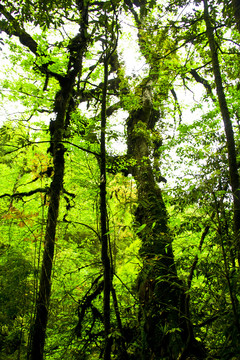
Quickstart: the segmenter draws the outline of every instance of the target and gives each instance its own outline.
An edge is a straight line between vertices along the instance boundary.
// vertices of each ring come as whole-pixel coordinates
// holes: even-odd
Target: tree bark
[[[240,32],[240,0],[232,0],[232,4],[234,15],[235,18],[238,31]]]
[[[240,265],[240,241],[239,237],[240,227],[240,189],[238,169],[236,157],[236,149],[233,128],[224,91],[218,56],[215,42],[214,33],[213,27],[211,23],[211,19],[209,13],[208,4],[208,0],[203,0],[204,8],[204,18],[206,26],[206,31],[210,49],[214,75],[217,92],[217,95],[222,117],[224,125],[225,132],[227,144],[228,160],[229,169],[230,183],[232,189],[233,199],[234,221],[234,227],[236,246],[238,257],[238,261]]]
[[[106,140],[105,136],[106,132],[106,100],[107,94],[108,72],[108,62],[107,55],[105,55],[104,64],[104,82],[102,94],[101,119],[101,137],[100,164],[100,210],[101,224],[102,260],[104,271],[104,301],[103,305],[104,321],[105,340],[104,353],[104,360],[110,360],[111,356],[111,347],[110,330],[111,326],[110,319],[110,299],[112,278],[111,271],[111,266],[109,254],[109,248],[108,244],[109,238],[107,222],[107,215],[106,192]]]
[[[155,1],[140,3],[140,10],[139,14],[129,6],[130,11],[132,11],[137,25],[140,50],[145,57],[150,66],[149,76],[145,78],[136,90],[136,95],[140,98],[138,108],[130,112],[127,122],[127,136],[128,156],[131,166],[131,171],[136,181],[138,198],[138,205],[135,216],[138,233],[142,241],[140,252],[143,262],[143,266],[138,278],[138,294],[140,302],[140,313],[139,317],[141,329],[142,360],[159,359],[173,360],[182,359],[192,355],[199,359],[205,358],[205,351],[201,344],[195,340],[191,322],[185,313],[185,294],[183,285],[178,278],[173,255],[172,240],[168,227],[168,214],[163,200],[162,193],[154,177],[154,170],[150,160],[151,150],[151,141],[152,133],[160,115],[153,105],[153,92],[159,81],[159,63],[153,61],[151,52],[146,51],[146,32],[144,33],[145,21],[149,12],[154,5]],[[166,80],[165,89],[162,97],[167,97],[170,86]]]
[[[142,102],[141,107],[130,114],[127,125],[128,157],[133,160],[132,173],[136,181],[138,194],[138,205],[135,215],[137,226],[145,226],[139,233],[142,243],[140,254],[143,260],[143,267],[138,279],[138,293],[141,306],[140,317],[142,332],[142,359],[146,360],[154,358],[174,359],[178,359],[184,351],[184,356],[188,354],[197,355],[198,360],[205,357],[204,351],[194,338],[191,322],[185,316],[184,310],[185,298],[184,290],[181,282],[177,276],[172,247],[172,240],[167,225],[168,217],[161,190],[155,181],[153,169],[149,157],[150,153],[149,144],[149,131],[153,130],[159,115],[157,111],[153,109],[151,90],[151,80],[144,79],[142,83]]]
[[[63,183],[64,173],[64,155],[65,149],[62,143],[64,138],[65,120],[69,102],[72,92],[75,76],[66,81],[64,86],[61,86],[61,90],[57,93],[55,101],[55,107],[57,110],[56,119],[54,122],[54,131],[51,129],[51,145],[50,147],[53,158],[53,167],[54,173],[50,188],[49,197],[49,203],[46,230],[45,231],[44,248],[40,278],[39,290],[37,295],[35,319],[31,334],[30,349],[28,358],[31,360],[43,360],[44,356],[44,347],[45,341],[51,291],[51,278],[53,261],[54,257],[55,239],[60,200]]]
[[[50,125],[51,141],[50,151],[53,157],[53,162],[54,174],[50,188],[49,199],[49,204],[44,246],[44,250],[41,269],[39,290],[36,303],[36,310],[35,319],[31,335],[30,348],[28,359],[32,360],[43,360],[44,356],[44,348],[49,309],[49,305],[51,292],[51,278],[54,255],[55,239],[60,200],[63,183],[64,173],[64,155],[65,149],[62,143],[64,138],[64,134],[69,124],[67,119],[71,110],[71,101],[73,97],[73,89],[76,78],[81,76],[82,64],[83,55],[86,49],[87,41],[87,37],[86,33],[88,23],[87,19],[88,13],[88,2],[86,5],[82,4],[80,10],[82,18],[79,34],[73,40],[78,39],[78,42],[74,41],[74,48],[69,48],[70,55],[67,74],[60,81],[60,91],[56,94],[55,101],[56,120]]]
[[[62,144],[58,143],[59,147],[54,153],[54,176],[50,187],[48,216],[45,237],[45,243],[40,280],[39,291],[36,304],[36,311],[35,322],[33,326],[30,354],[30,360],[42,360],[43,356],[46,331],[48,316],[48,312],[51,289],[51,275],[54,255],[55,237],[59,207],[60,195],[62,188],[64,172],[64,148]]]

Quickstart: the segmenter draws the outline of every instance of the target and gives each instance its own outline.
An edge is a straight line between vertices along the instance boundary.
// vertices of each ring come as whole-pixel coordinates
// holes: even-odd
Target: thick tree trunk
[[[151,53],[146,52],[145,42],[147,38],[143,34],[145,20],[149,11],[154,6],[155,1],[148,3],[143,0],[140,4],[140,15],[130,6],[129,7],[134,16],[138,30],[139,46],[151,68],[148,78],[143,79],[136,92],[140,100],[138,109],[131,112],[127,122],[127,134],[128,156],[131,166],[131,171],[136,181],[138,196],[138,205],[135,215],[137,226],[142,229],[139,233],[142,243],[140,252],[143,262],[143,267],[138,278],[138,293],[141,307],[140,314],[140,321],[142,337],[142,360],[156,359],[175,360],[185,359],[189,355],[195,355],[197,360],[205,358],[205,352],[201,345],[195,340],[191,322],[185,313],[186,299],[183,285],[177,276],[172,247],[172,239],[168,229],[168,217],[161,190],[155,180],[154,173],[150,158],[150,147],[152,132],[159,117],[159,112],[154,109],[152,95],[154,85],[158,84],[159,71],[157,63],[152,64]],[[164,96],[168,93],[168,84],[166,82]]]
[[[152,167],[149,157],[149,131],[153,130],[155,124],[158,118],[158,113],[153,109],[151,91],[151,80],[142,82],[142,107],[131,113],[128,120],[127,134],[128,138],[128,155],[134,164],[132,168],[132,172],[137,184],[138,196],[138,207],[135,214],[137,226],[146,225],[139,234],[142,241],[140,253],[143,260],[143,268],[139,275],[138,286],[138,293],[141,306],[140,318],[142,331],[142,359],[147,360],[152,358],[174,360],[181,358],[188,354],[194,354],[199,359],[204,358],[204,351],[194,338],[190,320],[186,318],[184,313],[185,297],[183,287],[177,276],[172,247],[172,239],[169,233],[167,222],[167,213],[160,188],[155,181]]]
[[[152,62],[152,54],[147,52],[145,44],[146,38],[143,34],[144,24],[148,14],[156,2],[152,1],[148,3],[145,1],[139,2],[140,10],[139,16],[133,8],[129,6],[134,16],[138,30],[139,47],[151,68],[148,78],[143,79],[136,92],[138,96],[141,91],[139,108],[130,113],[127,124],[127,134],[128,156],[132,165],[132,173],[136,181],[138,194],[138,206],[135,214],[136,224],[143,229],[139,233],[142,243],[140,252],[143,262],[143,267],[138,279],[138,293],[141,306],[140,318],[142,337],[142,360],[158,359],[173,360],[184,359],[189,355],[195,355],[197,360],[205,358],[205,352],[201,344],[196,341],[194,337],[191,321],[187,318],[185,310],[186,304],[186,298],[183,285],[178,278],[174,260],[172,245],[172,239],[168,229],[168,217],[161,190],[155,180],[153,168],[150,159],[150,147],[152,132],[159,117],[159,112],[154,109],[152,95],[153,90],[159,79],[159,64]],[[168,83],[166,82],[164,96],[168,93]]]
[[[236,247],[238,255],[238,261],[240,265],[240,224],[240,189],[238,169],[236,157],[236,150],[235,143],[234,134],[224,90],[216,46],[215,41],[213,28],[212,26],[208,8],[208,0],[203,0],[204,6],[204,18],[206,26],[206,31],[209,43],[211,54],[211,59],[213,67],[213,71],[214,75],[217,92],[218,100],[219,104],[224,125],[227,144],[228,159],[229,167],[230,183],[232,190],[233,196],[234,218],[234,227],[236,242]]]

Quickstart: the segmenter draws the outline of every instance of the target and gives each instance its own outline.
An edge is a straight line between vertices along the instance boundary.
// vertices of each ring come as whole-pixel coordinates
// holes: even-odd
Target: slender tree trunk
[[[54,253],[55,237],[59,207],[60,195],[62,188],[64,172],[64,149],[63,145],[59,143],[59,147],[57,151],[55,151],[54,162],[54,176],[51,184],[49,198],[50,196],[47,224],[45,236],[45,244],[41,271],[39,291],[36,306],[36,312],[35,321],[32,334],[30,360],[43,360],[43,355],[44,347],[48,317],[48,312],[51,288],[51,276]]]
[[[50,150],[53,157],[53,162],[54,174],[50,188],[48,213],[44,244],[44,248],[40,278],[39,290],[36,303],[36,311],[35,320],[31,336],[30,349],[30,360],[42,360],[44,357],[44,347],[48,317],[48,313],[51,291],[51,278],[54,255],[55,239],[61,192],[62,190],[64,174],[64,155],[65,149],[62,143],[65,125],[65,119],[68,106],[72,91],[73,83],[73,79],[66,83],[56,95],[55,103],[55,107],[57,110],[56,120],[51,125],[51,143]]]
[[[64,155],[65,149],[62,143],[64,139],[64,133],[69,125],[67,117],[69,117],[72,109],[70,104],[73,99],[73,89],[76,78],[81,76],[82,64],[83,55],[86,49],[87,41],[87,37],[86,33],[88,24],[88,2],[79,5],[79,10],[81,14],[82,20],[78,36],[74,38],[74,46],[69,46],[69,62],[67,75],[59,78],[60,88],[55,98],[55,106],[56,120],[50,123],[51,142],[50,151],[53,157],[53,162],[54,174],[50,188],[48,213],[41,272],[39,290],[36,303],[36,309],[35,320],[31,334],[30,347],[28,358],[31,360],[43,360],[44,356],[44,349],[51,291],[51,280],[53,261],[54,257],[55,239],[61,192],[63,187],[64,169]]]
[[[106,141],[105,137],[106,133],[106,100],[107,94],[108,72],[108,62],[107,55],[105,55],[104,64],[104,82],[102,94],[101,121],[101,140],[100,163],[100,195],[101,229],[102,253],[102,261],[104,269],[104,302],[103,306],[104,320],[105,340],[104,355],[104,360],[110,360],[111,356],[111,347],[110,330],[111,326],[110,319],[110,300],[112,277],[111,270],[111,266],[109,254],[109,248],[108,244],[109,238],[107,222],[107,216],[106,193]]]
[[[230,183],[232,190],[233,196],[234,218],[234,228],[236,241],[236,245],[238,256],[238,261],[240,265],[240,241],[239,237],[240,227],[240,190],[239,177],[236,156],[236,149],[233,129],[227,104],[224,90],[218,57],[216,45],[215,43],[214,32],[209,13],[208,4],[208,0],[203,0],[204,6],[204,18],[206,26],[206,31],[209,43],[211,54],[211,59],[213,67],[213,71],[214,75],[217,92],[218,100],[219,104],[224,125],[227,143],[228,161],[229,167]]]

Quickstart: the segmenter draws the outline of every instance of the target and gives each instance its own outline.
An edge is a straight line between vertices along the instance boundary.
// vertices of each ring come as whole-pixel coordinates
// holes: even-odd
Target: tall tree
[[[104,271],[104,301],[103,308],[105,336],[104,360],[110,360],[111,356],[111,347],[112,343],[111,338],[111,310],[110,299],[112,288],[112,266],[110,258],[109,235],[107,205],[106,197],[107,193],[106,187],[107,183],[106,172],[106,144],[107,106],[108,77],[109,75],[109,59],[112,57],[117,45],[112,39],[116,37],[113,34],[115,25],[114,22],[118,19],[114,19],[110,25],[109,16],[105,12],[104,16],[105,22],[105,45],[103,42],[103,68],[104,74],[102,95],[101,104],[101,125],[100,148],[100,206],[101,228],[101,240],[102,246],[101,255]],[[109,28],[112,31],[108,32]]]
[[[38,188],[24,193],[4,194],[14,200],[41,191],[43,206],[47,205],[48,213],[39,290],[29,356],[31,360],[43,358],[45,336],[50,315],[49,334],[46,357],[50,357],[58,351],[56,338],[52,334],[61,322],[57,317],[62,306],[61,320],[69,310],[68,319],[58,334],[67,334],[74,347],[65,354],[73,358],[97,356],[108,360],[112,357],[149,359],[153,358],[182,359],[192,356],[199,359],[205,357],[205,350],[195,338],[191,318],[202,328],[199,314],[195,314],[201,292],[193,289],[196,282],[195,272],[202,268],[201,258],[205,237],[209,236],[212,247],[214,235],[222,251],[211,262],[216,268],[218,260],[223,265],[227,281],[222,280],[220,290],[228,283],[224,301],[230,296],[237,315],[237,302],[234,297],[238,284],[233,290],[233,268],[236,272],[235,252],[226,247],[227,240],[221,236],[220,231],[225,229],[221,225],[228,213],[225,178],[212,186],[213,178],[211,174],[213,167],[204,172],[209,198],[216,198],[206,209],[205,218],[201,220],[203,211],[199,210],[201,186],[188,187],[184,194],[198,214],[197,221],[192,214],[191,222],[192,238],[200,240],[192,245],[196,253],[189,259],[184,251],[188,240],[184,239],[183,254],[184,264],[177,267],[173,252],[182,248],[180,239],[175,245],[173,234],[169,228],[169,217],[159,181],[165,181],[159,168],[164,139],[163,124],[165,112],[169,117],[180,110],[174,86],[175,79],[181,77],[185,85],[189,80],[188,74],[203,85],[215,101],[208,74],[206,81],[202,74],[203,64],[193,56],[182,65],[176,49],[184,43],[187,54],[192,43],[199,49],[202,45],[196,39],[206,39],[203,29],[203,11],[193,12],[198,17],[187,19],[190,29],[180,29],[176,20],[168,23],[158,21],[162,15],[160,5],[155,1],[111,1],[59,2],[59,8],[47,1],[35,1],[36,9],[26,0],[17,12],[14,4],[0,5],[1,16],[0,27],[6,34],[19,39],[20,46],[14,45],[16,49],[27,49],[32,55],[31,65],[26,70],[36,75],[40,93],[24,87],[28,80],[24,79],[23,83],[16,82],[24,100],[35,97],[34,112],[53,114],[48,133],[44,135],[43,142],[50,136],[50,146],[45,155],[49,162],[53,162],[53,170],[48,166],[50,188]],[[124,76],[124,61],[118,48],[117,40],[120,23],[117,18],[118,9],[125,12],[127,17],[132,15],[137,36],[136,44],[146,67],[136,76]],[[140,310],[138,316],[132,305],[133,300],[127,305],[126,296],[115,292],[114,284],[130,293],[132,284],[128,287],[119,275],[117,266],[113,267],[112,256],[113,249],[115,262],[122,265],[125,241],[133,248],[141,239],[140,260],[135,262],[142,265],[137,282],[138,305]],[[65,270],[56,265],[57,273],[63,278],[70,279],[73,273],[75,281],[60,289],[60,280],[56,279],[55,283],[61,296],[61,303],[53,291],[55,308],[49,308],[52,282],[52,271],[57,228],[59,233],[59,251],[72,258]],[[109,145],[115,134],[110,125],[115,115],[116,123],[125,116],[118,109],[124,110],[127,118],[125,123],[127,150],[125,155],[112,156]],[[86,183],[91,184],[92,196],[99,199],[100,206],[94,205],[97,215],[93,227],[76,218],[82,216],[83,202],[88,205]],[[114,180],[117,184],[114,189],[108,180],[112,177],[107,171],[117,173],[120,167],[124,174],[131,173],[133,177],[134,198],[122,201],[123,188],[131,181],[127,178],[121,183],[119,173]],[[121,244],[110,244],[110,233],[114,228],[118,234],[131,227],[130,208],[134,209],[133,214],[136,236],[129,232],[127,241],[119,237]],[[121,216],[121,221],[109,212],[109,203],[118,202],[127,213]],[[207,300],[201,299],[205,305],[211,297],[211,287],[218,288],[213,280],[208,279],[209,270],[204,268],[201,275],[211,283],[204,292]],[[82,157],[76,157],[76,151],[87,151],[89,158],[84,162],[90,170],[88,180],[83,179]],[[238,188],[235,169],[230,171],[234,198],[238,197]],[[188,146],[189,140],[184,134],[184,125],[179,131],[182,148]],[[183,213],[172,220],[180,221],[179,228],[186,226],[180,198],[178,205]],[[68,185],[77,194],[75,206],[69,199]],[[235,157],[230,146],[229,167],[237,165],[231,159]],[[95,156],[94,171],[99,178],[92,176],[91,155]],[[201,159],[202,150],[192,156],[193,162]],[[234,218],[236,223],[239,207],[234,202]],[[203,322],[219,320],[218,313]],[[87,216],[90,220],[94,217],[91,205]],[[231,139],[231,130],[226,122],[229,144]],[[40,25],[33,35],[31,24]],[[17,219],[18,213],[9,209],[8,221],[14,212]],[[30,137],[22,146],[33,145]],[[174,98],[175,106],[169,103],[169,94]],[[192,201],[194,190],[200,197]],[[215,229],[211,219],[219,221]],[[189,292],[193,293],[193,302],[189,301]],[[72,334],[81,338],[81,344],[76,340]],[[71,307],[68,307],[67,297],[71,298]],[[214,343],[214,335],[210,334],[208,338]],[[73,171],[70,165],[72,160],[76,166]],[[221,83],[218,88],[219,95],[223,89]],[[117,294],[122,299],[120,309]],[[35,178],[28,186],[36,185]],[[58,217],[62,225],[57,227]],[[210,304],[206,312],[212,312]],[[74,142],[69,136],[74,133]],[[65,203],[60,201],[62,193]],[[52,27],[57,29],[53,36]],[[77,316],[72,316],[77,308]],[[216,72],[216,78],[222,75]]]
[[[154,23],[151,14],[155,2],[144,3],[138,4],[140,8],[139,12],[130,6],[135,19],[138,32],[139,46],[150,68],[148,73],[137,87],[134,94],[138,100],[138,104],[135,109],[129,111],[129,116],[127,120],[127,134],[128,156],[132,173],[136,181],[138,197],[138,205],[135,214],[136,222],[139,227],[139,235],[142,241],[140,253],[143,261],[143,267],[138,280],[138,293],[141,306],[140,312],[142,331],[142,359],[149,359],[153,357],[170,359],[183,358],[193,355],[200,359],[205,357],[204,350],[194,337],[191,321],[185,311],[186,300],[183,285],[177,276],[172,247],[172,238],[169,232],[168,223],[168,216],[159,185],[159,168],[156,173],[155,166],[161,150],[162,139],[155,127],[160,118],[161,103],[167,98],[172,85],[170,76],[164,76],[164,64],[159,62],[161,50],[151,51],[151,40],[147,36],[154,28]],[[166,42],[167,34],[160,30],[155,39],[163,49]],[[160,104],[156,105],[159,94],[157,90],[159,88],[161,92]]]
[[[233,128],[228,107],[224,90],[218,56],[216,44],[214,36],[214,29],[209,11],[209,5],[207,0],[204,0],[204,18],[206,25],[206,32],[209,43],[211,54],[211,61],[212,61],[214,77],[216,85],[218,100],[222,116],[226,136],[228,155],[230,183],[232,190],[233,195],[234,213],[234,220],[235,238],[238,254],[238,260],[240,264],[240,233],[239,235],[240,227],[240,189],[236,150]]]
[[[73,40],[69,48],[69,60],[67,73],[59,79],[60,89],[57,93],[55,99],[54,110],[56,114],[56,119],[50,122],[51,142],[50,151],[53,157],[53,168],[54,174],[50,188],[48,215],[45,237],[45,242],[39,288],[39,294],[37,299],[35,321],[33,327],[32,338],[30,350],[30,360],[42,360],[43,356],[48,316],[48,312],[51,289],[51,277],[54,254],[54,247],[57,223],[59,207],[60,195],[63,190],[64,166],[64,155],[65,149],[62,142],[64,138],[64,132],[68,130],[69,120],[66,116],[71,114],[73,98],[73,88],[77,78],[81,78],[81,74],[83,58],[84,53],[86,49],[88,37],[87,33],[88,21],[88,1],[86,4],[82,3],[78,4],[78,8],[80,15],[80,25],[79,32]]]
[[[77,6],[80,16],[80,26],[78,34],[73,38],[71,43],[68,48],[69,52],[69,57],[66,75],[61,75],[48,69],[49,63],[44,63],[38,67],[43,74],[46,74],[46,79],[51,76],[55,78],[59,83],[60,89],[56,94],[54,104],[55,119],[50,121],[50,125],[49,129],[51,136],[51,142],[49,150],[53,158],[53,170],[54,174],[52,180],[49,193],[49,202],[47,222],[45,234],[45,242],[39,288],[36,306],[36,313],[33,328],[31,335],[30,351],[29,355],[30,359],[42,360],[44,356],[44,347],[48,317],[48,313],[51,290],[51,278],[54,255],[55,240],[60,198],[61,193],[63,190],[64,166],[64,154],[66,150],[63,144],[65,133],[69,125],[69,118],[70,114],[73,109],[73,88],[77,78],[81,78],[83,55],[86,49],[88,38],[87,32],[88,22],[88,2],[84,4],[80,2]],[[6,9],[2,4],[0,8],[2,14],[7,19],[8,23],[2,21],[2,30],[10,35],[14,35],[19,38],[20,42],[25,46],[39,59],[39,52],[37,43],[23,28],[20,23]],[[42,59],[47,55],[43,52]]]

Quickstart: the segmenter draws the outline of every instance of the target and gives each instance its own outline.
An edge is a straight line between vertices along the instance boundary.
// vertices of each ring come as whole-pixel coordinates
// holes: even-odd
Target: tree
[[[64,165],[64,157],[65,149],[63,144],[64,134],[68,129],[69,121],[69,117],[74,107],[74,93],[73,88],[77,78],[81,78],[82,63],[83,55],[86,49],[88,39],[87,35],[88,17],[88,3],[85,5],[81,3],[76,5],[80,15],[80,26],[78,34],[72,40],[68,47],[69,53],[66,75],[61,75],[48,69],[49,62],[44,62],[38,68],[41,72],[46,74],[46,81],[43,90],[46,90],[49,76],[54,77],[59,83],[60,89],[56,94],[54,104],[54,111],[56,115],[56,119],[50,121],[50,127],[51,141],[49,151],[53,158],[53,178],[50,186],[49,197],[48,217],[45,235],[45,244],[39,288],[39,292],[36,305],[36,312],[35,321],[33,327],[30,354],[30,359],[43,359],[43,355],[45,339],[51,288],[51,277],[54,254],[55,237],[59,208],[60,194],[63,189]],[[38,59],[38,45],[34,39],[28,34],[25,31],[14,17],[1,4],[1,12],[8,21],[8,25],[4,19],[2,25],[3,30],[9,34],[17,36],[22,44],[27,47]],[[41,54],[44,60],[46,54]]]
[[[205,3],[205,10],[204,14],[198,7],[194,14],[190,12],[182,17],[182,22],[189,25],[190,31],[186,31],[184,38],[186,42],[190,41],[198,52],[200,56],[200,63],[195,62],[194,66],[197,71],[191,71],[191,74],[197,82],[202,83],[213,100],[215,107],[210,116],[202,116],[200,128],[204,131],[206,137],[210,137],[206,127],[206,120],[212,122],[212,128],[217,129],[215,126],[216,119],[221,112],[224,123],[226,138],[226,142],[228,149],[229,168],[226,173],[226,163],[224,163],[224,172],[217,170],[219,165],[214,164],[217,177],[212,173],[206,174],[203,178],[196,173],[202,183],[193,185],[188,176],[185,180],[186,187],[188,181],[189,183],[187,194],[194,197],[196,202],[197,208],[202,202],[202,192],[208,192],[210,183],[211,183],[211,197],[214,193],[214,205],[212,210],[208,209],[208,216],[212,215],[217,217],[218,227],[218,233],[214,241],[221,241],[221,247],[226,277],[228,284],[226,287],[228,289],[230,298],[229,303],[230,311],[227,315],[228,319],[227,321],[234,330],[232,332],[233,336],[229,342],[231,348],[237,353],[238,351],[238,342],[237,338],[238,328],[238,300],[236,296],[238,290],[238,284],[235,280],[235,274],[238,270],[238,241],[237,243],[239,222],[236,218],[239,206],[236,204],[239,200],[239,195],[234,196],[233,188],[234,188],[233,181],[238,184],[238,169],[237,161],[238,147],[238,135],[235,124],[235,113],[233,109],[234,97],[234,89],[233,72],[226,71],[224,64],[227,60],[232,62],[237,51],[231,40],[226,38],[225,27],[229,32],[233,23],[226,14],[227,3],[218,9],[213,3]],[[192,150],[192,160],[210,158],[210,155],[203,155],[204,149],[208,141],[203,140],[200,143],[198,152]],[[233,196],[234,219],[232,223],[229,201],[229,183],[232,190]],[[190,49],[187,57],[189,62],[186,66],[186,72],[192,66],[191,62]],[[214,97],[212,89],[217,88],[217,92],[219,108]],[[202,20],[204,20],[206,25],[207,31],[205,32],[202,26]],[[222,145],[217,149],[221,149],[219,156],[219,162],[222,162],[221,154],[222,150]],[[211,168],[208,161],[205,165],[208,173]],[[208,4],[211,11],[211,17],[206,13],[208,10]],[[180,130],[179,139],[184,133],[184,127],[182,127],[183,133]],[[208,43],[211,51],[206,51]],[[191,124],[191,130],[194,131],[195,126]],[[183,33],[178,38],[183,40]],[[209,29],[212,30],[211,34],[212,38],[210,38]],[[195,143],[194,136],[198,136],[197,131],[193,137]],[[192,175],[193,169],[188,172]],[[202,190],[201,190],[203,182],[205,185]],[[235,188],[238,192],[238,185],[237,184]],[[235,235],[231,232],[234,228]],[[214,322],[218,317],[213,317]],[[205,74],[199,77],[199,73]],[[218,72],[216,68],[216,62],[218,67]],[[221,356],[227,356],[226,353]],[[200,104],[197,108],[201,108]]]
[[[155,166],[158,159],[162,143],[162,139],[155,128],[160,116],[159,109],[156,105],[159,94],[155,89],[160,88],[162,92],[159,107],[168,95],[172,85],[170,79],[164,76],[164,65],[159,62],[161,51],[158,47],[153,52],[147,44],[148,35],[155,26],[150,12],[155,2],[151,2],[149,6],[145,3],[140,5],[140,10],[139,14],[130,6],[135,19],[138,31],[139,46],[150,67],[149,73],[143,79],[136,89],[134,95],[137,99],[137,106],[129,111],[129,116],[127,120],[127,136],[129,167],[135,179],[138,192],[138,204],[135,214],[136,222],[139,227],[138,231],[142,242],[140,253],[143,260],[143,268],[139,275],[138,292],[141,305],[142,341],[142,355],[144,359],[155,357],[177,358],[179,356],[183,357],[187,354],[195,354],[200,358],[204,355],[204,351],[200,344],[195,340],[190,319],[186,318],[184,289],[177,276],[172,249],[172,242],[167,223],[168,217],[162,195],[155,176],[151,156],[155,156]],[[156,45],[158,40],[168,53],[167,33],[160,30],[154,39]],[[173,54],[172,62],[176,59]]]
[[[208,13],[205,0],[205,14],[196,3],[180,16],[183,2],[161,5],[154,1],[90,1],[61,2],[56,6],[51,2],[23,2],[19,8],[7,1],[1,6],[0,28],[4,34],[2,40],[19,74],[3,80],[1,88],[11,90],[7,100],[21,102],[23,114],[18,114],[14,123],[2,126],[1,135],[5,144],[1,149],[3,174],[14,176],[8,184],[3,180],[0,194],[3,237],[7,239],[7,229],[15,229],[16,239],[10,234],[7,242],[10,253],[22,242],[22,261],[29,269],[17,283],[20,290],[23,282],[38,290],[34,320],[30,333],[29,359],[87,358],[148,359],[155,357],[169,359],[205,358],[207,353],[226,358],[231,353],[223,350],[225,344],[238,351],[237,340],[229,336],[238,311],[237,248],[232,241],[231,196],[223,137],[219,120],[219,103],[226,127],[231,191],[238,195],[237,147],[238,139],[229,114],[237,111],[237,96],[226,87],[223,92],[224,81],[237,82],[234,68],[223,68],[216,44],[216,38],[225,32],[213,32],[212,26],[223,9]],[[209,112],[200,104],[194,106],[206,112],[201,119],[190,124],[181,108],[182,96],[178,99],[180,85],[186,89],[193,86],[194,81],[204,86],[202,102],[211,108]],[[135,43],[144,68],[137,74],[130,74],[125,62],[121,42],[126,40],[123,23],[130,22],[136,38]],[[119,138],[112,124],[124,122],[126,150],[111,148],[111,143]],[[184,158],[179,175],[173,174],[176,163],[171,157],[167,170],[161,167],[175,148],[180,160]],[[26,336],[32,315],[28,304],[22,320],[22,340]],[[166,180],[162,171],[182,185],[166,194]],[[238,235],[238,196],[234,196],[235,237]],[[21,349],[17,342],[18,360],[25,355],[26,347],[23,343]],[[26,303],[34,306],[35,295],[29,290]],[[235,98],[233,108],[226,109],[226,97]],[[9,263],[5,252],[2,262],[6,268]],[[15,323],[11,318],[10,332],[14,333]],[[218,91],[218,103],[214,94],[215,83]],[[231,55],[224,52],[220,55],[225,59]],[[34,253],[35,263],[28,262]],[[206,43],[210,45],[210,52],[206,52]],[[214,343],[220,348],[213,351]],[[230,19],[224,23],[228,28]],[[218,297],[210,300],[216,292]]]
[[[211,52],[211,59],[213,67],[213,71],[217,90],[217,94],[222,116],[224,124],[225,131],[227,143],[228,153],[229,168],[230,182],[232,189],[233,194],[234,212],[234,222],[235,234],[237,247],[239,250],[239,241],[240,219],[240,201],[239,178],[237,162],[236,155],[236,148],[233,130],[232,125],[223,87],[222,80],[215,42],[214,38],[213,27],[212,28],[208,7],[208,2],[204,0],[204,18],[206,25],[206,32]],[[240,260],[239,255],[238,256],[238,260]]]

